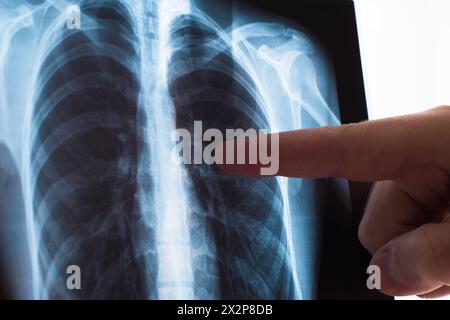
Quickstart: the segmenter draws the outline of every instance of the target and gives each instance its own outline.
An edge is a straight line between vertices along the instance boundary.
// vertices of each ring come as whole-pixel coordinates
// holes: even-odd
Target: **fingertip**
[[[398,276],[399,273],[393,256],[393,249],[391,245],[387,245],[376,252],[371,261],[371,265],[379,267],[380,273],[380,286],[379,290],[383,293],[390,296],[399,296],[404,295],[407,290]]]
[[[379,266],[381,275],[381,286],[380,291],[388,295],[395,296],[424,295],[440,288],[444,283],[445,275],[439,273],[437,269],[433,266],[434,256],[432,248],[430,248],[430,239],[423,238],[424,228],[435,228],[435,225],[426,225],[422,227],[406,233],[392,240],[375,253],[371,263],[375,265]]]

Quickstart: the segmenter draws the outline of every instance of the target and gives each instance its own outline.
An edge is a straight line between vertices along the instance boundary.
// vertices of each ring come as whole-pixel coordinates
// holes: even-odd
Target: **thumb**
[[[381,291],[386,294],[394,296],[415,295],[425,295],[437,290],[440,291],[450,284],[450,223],[441,223],[437,224],[426,224],[410,232],[404,234],[392,240],[376,252],[370,264],[379,266],[381,273]]]

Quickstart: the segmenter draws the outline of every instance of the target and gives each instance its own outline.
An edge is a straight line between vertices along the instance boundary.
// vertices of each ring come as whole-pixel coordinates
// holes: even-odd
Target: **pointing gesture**
[[[376,181],[359,229],[359,236],[362,243],[373,255],[372,263],[381,267],[381,291],[389,295],[419,295],[425,297],[436,297],[450,293],[450,225],[449,212],[450,190],[450,107],[440,107],[418,114],[342,126],[286,132],[279,135],[279,176],[311,178],[341,177],[357,181]],[[223,170],[242,175],[259,175],[258,165],[228,165],[219,165]]]

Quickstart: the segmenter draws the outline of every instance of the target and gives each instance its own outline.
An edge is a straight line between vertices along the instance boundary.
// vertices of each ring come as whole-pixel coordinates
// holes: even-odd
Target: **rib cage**
[[[179,150],[172,137],[189,135],[186,130],[174,132],[174,128],[186,128],[197,143],[194,121],[203,121],[202,134],[208,129],[266,129],[273,132],[339,123],[338,106],[332,64],[317,39],[293,21],[247,6],[239,0],[49,0],[7,4],[0,0],[1,30],[0,75],[0,139],[11,153],[19,171],[24,197],[24,215],[20,232],[27,231],[28,239],[9,232],[9,237],[30,250],[30,261],[15,258],[23,254],[11,248],[6,256],[28,266],[29,278],[17,281],[35,298],[112,298],[189,299],[193,298],[298,299],[315,297],[320,253],[322,183],[284,178],[253,179],[230,176],[206,165],[181,166],[171,160]],[[69,265],[80,265],[83,290],[69,290],[66,286]],[[80,7],[81,31],[71,30],[67,15],[76,14]],[[194,146],[194,162],[199,151]],[[12,211],[5,210],[8,219]]]
[[[39,246],[39,263],[45,288],[50,298],[125,298],[129,299],[155,297],[156,267],[156,254],[154,248],[154,230],[142,218],[137,197],[139,193],[138,177],[142,175],[138,167],[141,155],[146,153],[142,133],[146,122],[137,105],[140,88],[138,76],[139,52],[136,45],[135,28],[127,8],[118,1],[82,1],[80,7],[86,18],[82,31],[64,30],[42,64],[39,76],[41,86],[38,90],[32,119],[31,158],[31,172],[36,226],[40,235]],[[78,265],[83,272],[82,290],[66,290],[66,267],[73,264]],[[145,186],[145,192],[151,192],[151,186]]]
[[[295,299],[298,295],[295,289],[286,240],[286,231],[283,222],[283,201],[276,178],[261,179],[237,177],[220,172],[216,168],[205,165],[187,166],[191,188],[190,193],[193,210],[190,215],[192,250],[196,293],[199,298],[207,298],[214,296],[224,299]],[[230,47],[221,37],[218,32],[209,27],[196,17],[191,15],[186,15],[178,18],[172,25],[172,45],[175,49],[169,65],[169,85],[176,112],[176,126],[193,132],[193,122],[200,119],[203,123],[203,130],[218,128],[225,134],[225,128],[260,129],[268,129],[268,124],[260,105],[262,100],[256,91],[255,86],[250,77],[233,58]],[[217,287],[209,284],[214,281],[218,282]],[[205,242],[208,246],[205,250]]]

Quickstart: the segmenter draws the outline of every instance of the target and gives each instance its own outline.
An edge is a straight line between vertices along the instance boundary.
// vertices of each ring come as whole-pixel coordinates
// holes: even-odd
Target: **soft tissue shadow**
[[[8,147],[4,144],[0,142],[0,298],[7,299],[28,299],[32,298],[32,272],[30,255],[28,243],[25,208],[20,175],[16,164]]]

